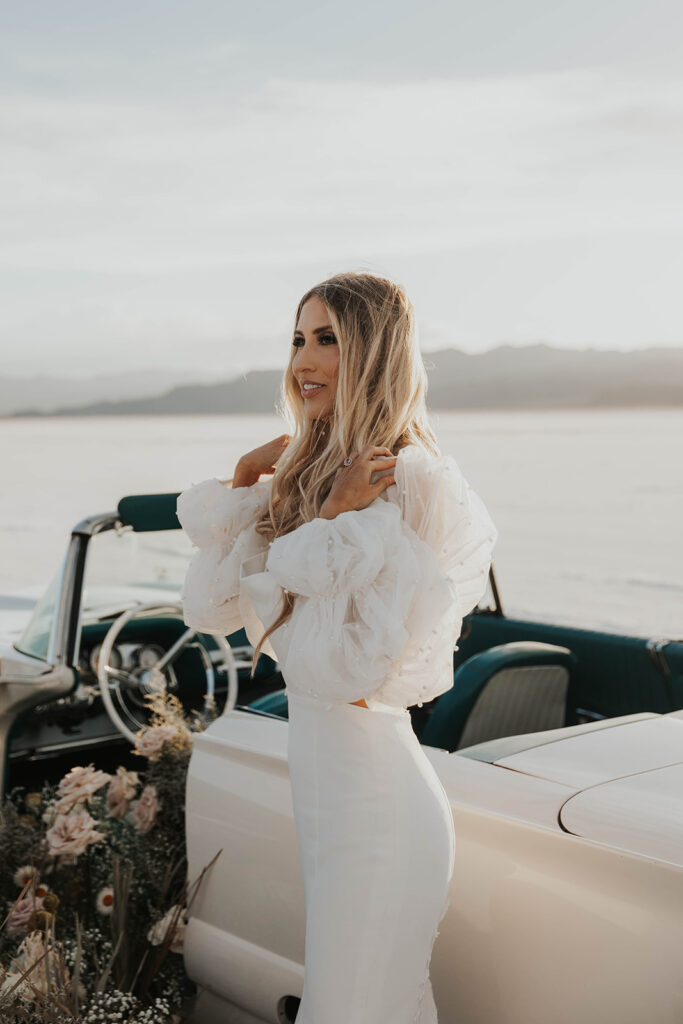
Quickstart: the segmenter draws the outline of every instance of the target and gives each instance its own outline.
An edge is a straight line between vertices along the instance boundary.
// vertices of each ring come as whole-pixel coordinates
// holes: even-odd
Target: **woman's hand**
[[[261,474],[272,474],[275,470],[275,465],[282,453],[289,443],[291,435],[285,433],[243,455],[238,461],[232,481],[232,487],[250,486],[257,482]]]
[[[376,471],[395,467],[396,458],[387,447],[367,445],[360,453],[351,453],[352,463],[348,466],[341,466],[336,473],[331,489],[322,506],[318,516],[331,519],[343,511],[363,509],[373,501],[382,491],[395,482],[394,473],[388,473],[380,478],[374,483],[370,483],[371,474]],[[378,459],[382,454],[389,458]]]

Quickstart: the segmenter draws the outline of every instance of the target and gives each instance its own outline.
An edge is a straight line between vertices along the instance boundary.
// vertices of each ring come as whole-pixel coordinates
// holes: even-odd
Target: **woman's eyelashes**
[[[322,343],[329,339],[330,343],[336,343],[336,337],[332,334],[326,334],[320,336],[318,340]],[[304,342],[304,339],[300,337],[295,337],[293,341],[293,346],[298,347]]]

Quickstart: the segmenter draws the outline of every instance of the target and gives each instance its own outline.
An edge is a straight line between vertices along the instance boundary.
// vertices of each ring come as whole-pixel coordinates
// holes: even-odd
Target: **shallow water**
[[[683,463],[680,457],[683,410],[647,410],[432,413],[431,420],[443,452],[454,456],[468,479],[486,503],[499,530],[494,565],[504,610],[509,615],[639,635],[683,638]],[[178,491],[209,476],[230,477],[239,455],[288,429],[276,415],[263,416],[35,418],[0,420],[4,475],[0,520],[0,614],[5,628],[30,614],[30,605],[56,570],[72,527],[87,515],[113,510],[121,496],[134,493]],[[26,606],[12,614],[7,609],[22,595]]]

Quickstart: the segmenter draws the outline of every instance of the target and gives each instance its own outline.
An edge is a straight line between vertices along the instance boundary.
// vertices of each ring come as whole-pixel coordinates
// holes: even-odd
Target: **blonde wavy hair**
[[[317,516],[345,456],[368,445],[387,446],[395,456],[407,444],[421,445],[434,456],[441,452],[428,420],[426,407],[427,375],[417,342],[414,309],[402,285],[366,272],[338,273],[308,290],[299,301],[294,320],[295,330],[304,304],[315,295],[325,304],[339,347],[338,379],[331,416],[309,419],[291,364],[297,349],[292,346],[289,362],[283,376],[276,411],[290,423],[291,439],[278,460],[272,479],[269,507],[255,525],[256,531],[270,540],[287,533]],[[251,673],[252,677],[264,640],[291,617],[297,595],[284,592],[281,612],[259,641],[254,651]]]

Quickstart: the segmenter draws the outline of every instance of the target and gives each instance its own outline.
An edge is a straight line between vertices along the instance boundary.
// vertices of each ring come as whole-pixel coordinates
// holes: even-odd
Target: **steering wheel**
[[[137,605],[118,616],[108,630],[102,642],[97,664],[99,690],[106,710],[117,729],[134,744],[136,739],[135,732],[149,724],[145,717],[137,718],[134,708],[146,708],[144,697],[146,693],[168,691],[178,686],[172,662],[187,646],[195,647],[199,652],[205,672],[204,714],[215,718],[215,679],[213,663],[202,640],[194,640],[195,636],[204,636],[192,628],[188,628],[152,666],[136,666],[132,669],[116,668],[109,663],[113,647],[120,633],[129,622],[144,613],[160,614],[175,613],[182,617],[182,605],[171,603],[163,605],[154,602]],[[219,649],[219,663],[228,673],[228,691],[223,715],[235,707],[238,691],[238,663],[229,644],[224,637],[211,635]]]

